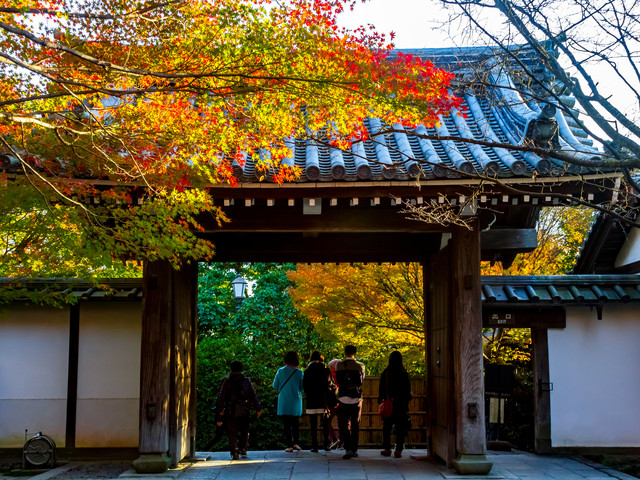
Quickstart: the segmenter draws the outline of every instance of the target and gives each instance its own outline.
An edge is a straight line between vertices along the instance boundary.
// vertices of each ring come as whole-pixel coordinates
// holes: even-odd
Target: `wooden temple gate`
[[[470,64],[478,71],[487,70],[496,83],[497,103],[485,88],[464,91],[464,116],[457,112],[441,116],[439,129],[425,127],[429,140],[399,126],[386,133],[368,121],[370,139],[343,151],[315,139],[291,141],[292,154],[282,162],[300,168],[301,180],[283,185],[270,184],[251,154],[244,163],[231,165],[240,186],[212,185],[208,192],[231,220],[220,227],[214,218],[199,219],[206,230],[201,235],[216,244],[215,262],[418,262],[423,264],[426,332],[428,451],[463,473],[484,474],[492,468],[486,457],[482,351],[481,260],[512,262],[517,253],[533,250],[537,245],[536,220],[541,207],[571,204],[573,197],[598,204],[610,201],[619,189],[620,174],[587,168],[571,169],[555,158],[476,144],[491,139],[510,144],[559,145],[571,155],[588,160],[595,150],[575,119],[575,113],[548,118],[548,110],[556,111],[557,98],[552,98],[545,114],[541,98],[530,105],[503,82],[504,71],[493,71],[493,58],[472,49],[465,53],[446,50],[428,53],[438,66],[468,77]],[[193,449],[195,307],[195,277],[192,265],[174,273],[167,264],[147,265],[144,281],[146,291],[143,326],[143,346],[140,415],[140,451],[151,464],[165,469],[167,452],[175,464]],[[405,205],[428,206],[436,212],[445,210],[469,221],[470,229],[437,220],[430,222],[410,220],[402,211]],[[522,60],[511,65],[517,70],[528,64],[533,72],[545,73],[537,53],[522,51]],[[546,400],[538,402],[536,415],[543,421],[548,415]],[[470,139],[470,143],[445,138],[449,136]],[[543,382],[545,364],[536,369]],[[539,432],[543,448],[547,432]]]
[[[503,215],[479,211],[473,216],[473,230],[460,227],[448,227],[409,220],[399,212],[401,198],[409,203],[436,197],[446,192],[458,198],[463,190],[460,180],[449,180],[434,187],[426,182],[419,187],[396,181],[383,187],[374,182],[360,187],[315,184],[312,199],[308,185],[263,185],[252,188],[212,188],[212,194],[232,220],[221,227],[213,220],[203,219],[207,235],[216,245],[216,262],[421,262],[424,271],[427,378],[427,434],[428,452],[464,473],[486,473],[492,468],[486,457],[482,351],[482,320],[480,260],[510,260],[518,252],[532,250],[536,245],[535,219],[542,202],[532,202],[498,193],[494,195],[506,204]],[[195,315],[196,277],[194,264],[175,272],[166,262],[153,262],[146,266],[144,278],[145,296],[143,314],[140,419],[140,459],[136,460],[139,471],[165,468],[194,452],[195,424]]]

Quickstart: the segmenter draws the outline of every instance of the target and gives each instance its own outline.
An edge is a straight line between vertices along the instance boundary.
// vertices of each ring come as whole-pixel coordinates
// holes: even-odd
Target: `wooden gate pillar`
[[[551,403],[550,398],[548,333],[547,328],[539,327],[532,327],[531,331],[533,347],[534,373],[534,410],[535,454],[550,454],[552,450],[551,431]]]
[[[170,362],[172,309],[171,304],[171,266],[167,261],[145,262],[143,277],[142,330],[140,378],[139,442],[140,457],[134,461],[134,467],[138,473],[162,473],[170,466],[170,459],[167,454],[169,445]]]
[[[137,473],[162,473],[192,452],[193,424],[194,398],[192,384],[194,367],[195,317],[196,265],[187,265],[176,272],[166,260],[145,263],[143,284],[142,332],[140,380],[139,441],[140,457],[133,462]]]
[[[459,228],[454,231],[450,242],[452,266],[452,316],[453,364],[456,428],[456,446],[457,456],[451,463],[460,474],[488,474],[492,467],[492,463],[488,462],[486,456],[486,438],[484,408],[483,355],[482,342],[482,315],[480,261],[480,233],[477,223],[472,230]]]

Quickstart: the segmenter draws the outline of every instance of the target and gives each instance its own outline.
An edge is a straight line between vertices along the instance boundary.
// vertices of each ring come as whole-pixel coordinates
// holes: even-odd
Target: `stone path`
[[[447,468],[443,465],[426,460],[424,450],[405,450],[403,459],[381,457],[378,450],[360,450],[358,459],[342,460],[342,451],[332,451],[328,453],[269,451],[249,452],[247,458],[232,462],[227,452],[199,453],[200,461],[181,464],[180,468],[160,475],[138,475],[131,471],[116,474],[113,465],[105,462],[67,465],[30,478],[33,480],[59,480],[136,479],[207,480],[401,480],[483,479],[528,480],[637,480],[636,478],[579,458],[540,456],[519,452],[488,453],[487,458],[495,464],[489,476],[458,476],[455,471]]]
[[[425,461],[425,450],[406,450],[402,459],[381,457],[378,450],[361,450],[358,458],[343,460],[341,451],[333,451],[327,454],[307,452],[291,453],[273,451],[265,452],[250,452],[246,460],[230,461],[228,453],[224,452],[211,453],[208,460],[194,464],[180,475],[180,480],[334,480],[416,480],[469,479],[474,478],[520,480],[638,480],[633,477],[585,460],[580,461],[564,457],[543,457],[521,452],[488,454],[488,459],[495,464],[489,475],[477,477],[461,476],[441,464]]]

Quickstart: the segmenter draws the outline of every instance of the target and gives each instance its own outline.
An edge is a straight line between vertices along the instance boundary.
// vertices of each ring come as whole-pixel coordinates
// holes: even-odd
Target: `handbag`
[[[379,405],[378,411],[381,417],[384,418],[388,418],[392,416],[393,412],[393,399],[388,397],[389,398],[384,399]]]
[[[388,418],[392,416],[393,412],[393,398],[389,397],[388,392],[388,371],[385,372],[386,378],[387,394],[387,398],[383,399],[383,400],[379,405],[378,412],[382,418]]]

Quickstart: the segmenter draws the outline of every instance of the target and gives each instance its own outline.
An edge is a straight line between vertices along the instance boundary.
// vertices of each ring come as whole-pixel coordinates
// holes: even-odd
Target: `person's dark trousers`
[[[227,418],[227,431],[229,439],[229,445],[230,453],[232,454],[237,450],[241,451],[245,450],[246,451],[248,447],[249,421],[249,415],[238,417],[231,417]]]
[[[320,420],[323,434],[324,448],[328,447],[329,443],[328,418],[326,414],[309,414],[310,427],[310,431],[312,443],[312,449],[318,450],[317,432],[318,426],[318,417]]]
[[[386,450],[391,450],[393,446],[391,443],[391,432],[395,422],[396,427],[395,429],[396,437],[396,451],[402,451],[404,448],[404,442],[406,434],[406,429],[402,421],[399,421],[393,417],[383,419],[383,434],[382,432],[383,443],[382,448]]]
[[[359,421],[361,405],[360,403],[354,404],[347,404],[340,402],[339,419],[339,424],[340,436],[344,446],[345,451],[356,453],[358,449],[359,437]]]
[[[281,416],[283,424],[285,441],[287,447],[291,447],[295,444],[299,444],[299,417],[291,415],[283,415]]]

